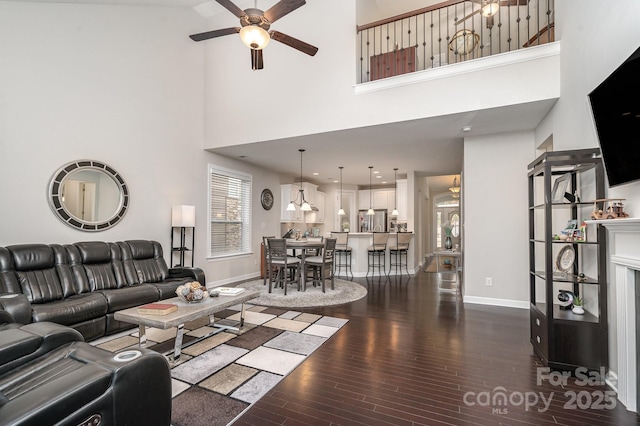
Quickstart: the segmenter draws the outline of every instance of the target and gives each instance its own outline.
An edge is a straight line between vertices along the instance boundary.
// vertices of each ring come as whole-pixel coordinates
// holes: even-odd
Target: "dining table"
[[[301,283],[301,287],[302,291],[306,291],[306,282],[305,263],[305,259],[308,249],[318,249],[320,252],[324,247],[324,241],[312,240],[308,240],[304,238],[299,240],[293,239],[286,239],[286,248],[292,250],[293,256],[297,255],[296,251],[301,250],[301,256],[300,254],[301,263],[300,265],[301,269],[300,275]]]

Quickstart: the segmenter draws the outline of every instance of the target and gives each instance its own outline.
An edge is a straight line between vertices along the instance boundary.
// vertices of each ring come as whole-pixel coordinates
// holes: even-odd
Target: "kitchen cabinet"
[[[604,198],[604,171],[599,149],[546,152],[529,165],[528,179],[529,205],[529,278],[530,300],[530,338],[534,351],[545,365],[557,370],[572,371],[581,366],[594,371],[608,367],[607,286],[606,259],[607,255],[605,227],[600,224],[580,225],[591,216],[594,200]],[[580,314],[571,309],[571,301],[574,295],[584,299],[584,313]]]
[[[365,210],[371,207],[374,209],[387,209],[389,212],[393,210],[395,201],[395,190],[383,189],[375,189],[371,190],[359,190],[359,210]],[[370,193],[371,195],[371,201],[370,198]]]
[[[290,201],[295,200],[299,193],[299,185],[288,184],[284,184],[280,186],[281,192],[281,222],[287,222],[300,223],[304,221],[304,216],[302,211],[298,208],[293,211],[286,211],[288,204],[289,206]]]
[[[319,211],[306,212],[302,212],[298,205],[295,211],[286,211],[287,207],[292,200],[300,201],[299,194],[300,184],[285,184],[281,185],[281,222],[304,223],[304,222],[313,223],[320,223],[324,222],[324,214],[325,194],[317,191],[318,186],[307,182],[303,182],[302,187],[304,191],[305,200],[311,205],[317,207]]]
[[[395,206],[398,210],[399,215],[396,221],[402,222],[406,222],[408,217],[408,204],[407,183],[407,179],[400,179],[396,181],[397,191],[397,205]]]
[[[324,223],[325,219],[325,202],[326,194],[322,192],[315,192],[315,200],[313,206],[317,208],[317,211],[307,212],[306,223]]]

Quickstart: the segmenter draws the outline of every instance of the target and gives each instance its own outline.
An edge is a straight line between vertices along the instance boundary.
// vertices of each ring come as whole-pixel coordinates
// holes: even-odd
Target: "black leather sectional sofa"
[[[16,323],[10,314],[0,309],[0,425],[22,426],[43,425],[103,426],[110,425],[169,425],[171,420],[171,380],[168,362],[161,354],[145,348],[126,349],[115,354],[84,342],[80,333],[72,328],[49,322],[41,322],[24,325]],[[39,276],[50,275],[50,271],[34,274]]]
[[[131,240],[119,242],[90,241],[65,245],[53,244],[26,244],[0,247],[0,308],[12,315],[16,322],[26,324],[46,321],[73,327],[88,341],[132,327],[132,324],[122,323],[114,319],[115,312],[127,308],[173,297],[178,286],[195,280],[205,285],[204,272],[198,268],[168,268],[164,259],[161,245],[157,241],[141,240]]]

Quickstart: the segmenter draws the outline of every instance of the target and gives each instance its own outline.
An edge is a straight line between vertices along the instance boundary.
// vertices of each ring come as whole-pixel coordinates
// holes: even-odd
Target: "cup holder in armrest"
[[[113,359],[117,362],[127,362],[136,359],[142,355],[141,351],[135,350],[128,350],[119,353],[114,356]]]

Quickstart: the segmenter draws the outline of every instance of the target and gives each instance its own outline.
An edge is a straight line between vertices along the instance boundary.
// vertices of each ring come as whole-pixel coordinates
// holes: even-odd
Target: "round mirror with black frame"
[[[79,160],[65,164],[55,173],[49,185],[49,203],[53,211],[60,220],[71,227],[88,232],[106,230],[117,224],[125,215],[129,205],[130,197],[128,188],[123,178],[116,170],[102,162],[91,160]]]

